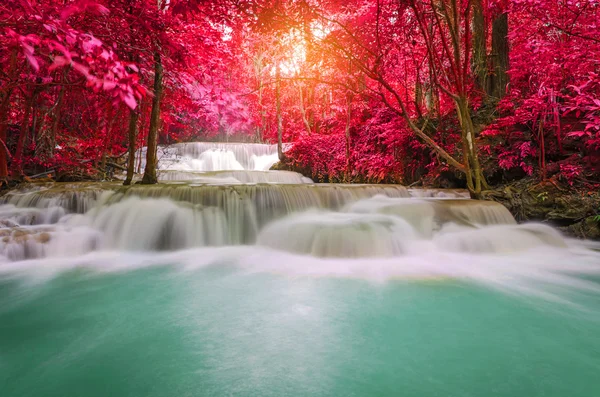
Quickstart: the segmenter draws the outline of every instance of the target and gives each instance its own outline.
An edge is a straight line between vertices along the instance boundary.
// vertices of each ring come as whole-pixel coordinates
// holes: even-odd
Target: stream
[[[545,224],[517,224],[508,210],[498,203],[473,201],[463,190],[410,189],[397,185],[316,184],[295,172],[267,171],[278,159],[275,145],[196,142],[160,148],[158,185],[122,187],[118,182],[86,183],[37,183],[0,196],[0,397],[91,396],[416,396],[590,397],[600,394],[600,245],[567,238]]]

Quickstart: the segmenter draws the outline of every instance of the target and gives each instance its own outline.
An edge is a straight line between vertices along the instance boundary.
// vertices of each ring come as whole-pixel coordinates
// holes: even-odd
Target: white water
[[[541,285],[569,286],[575,288],[595,288],[574,276],[578,274],[600,274],[600,254],[588,248],[589,244],[563,238],[556,230],[544,225],[516,225],[500,205],[485,204],[485,212],[480,211],[483,204],[466,200],[430,199],[379,196],[354,200],[349,195],[348,202],[336,211],[327,210],[324,202],[319,210],[302,207],[303,199],[278,209],[291,214],[274,219],[272,207],[260,201],[267,197],[267,202],[285,204],[285,195],[262,196],[240,199],[236,190],[228,190],[232,195],[210,195],[223,189],[219,187],[205,187],[199,191],[207,198],[224,200],[217,206],[205,206],[178,198],[151,198],[151,193],[164,188],[152,187],[128,194],[108,191],[101,195],[97,205],[84,214],[68,214],[63,207],[21,208],[8,204],[1,206],[3,219],[8,226],[1,229],[0,252],[4,257],[1,271],[52,272],[81,266],[103,271],[167,263],[195,267],[224,262],[246,267],[250,270],[309,276],[358,277],[379,280],[394,278],[459,278],[518,291],[538,291]],[[322,197],[318,187],[307,187],[299,191],[307,194],[306,199]],[[258,245],[238,246],[242,242],[254,243]]]
[[[289,171],[249,170],[226,170],[206,172],[169,170],[165,170],[160,173],[160,181],[189,181],[197,183],[222,185],[227,184],[241,184],[264,183],[292,184],[313,183],[311,179],[305,177],[298,173]]]
[[[358,277],[379,280],[394,278],[458,278],[515,291],[546,291],[549,286],[595,289],[594,284],[583,280],[579,276],[600,274],[600,253],[596,244],[568,239],[547,225],[533,224],[517,225],[510,213],[498,203],[467,200],[465,191],[437,190],[412,190],[390,185],[341,185],[313,184],[296,173],[255,171],[250,169],[272,155],[269,145],[246,145],[182,144],[168,149],[173,154],[160,161],[163,177],[172,182],[155,186],[133,186],[125,189],[116,183],[90,184],[53,184],[33,186],[3,196],[0,211],[0,271],[50,274],[75,267],[88,267],[102,272],[142,266],[174,264],[190,267],[226,264],[244,267],[251,271],[265,271],[298,276]],[[208,172],[216,164],[243,168]]]
[[[204,183],[247,183],[251,182],[260,183],[266,182],[287,183],[294,183],[313,182],[307,178],[302,181],[301,176],[295,177],[300,180],[283,180],[271,173],[255,174],[250,173],[241,180],[232,176],[223,175],[225,179],[219,179],[219,175],[208,174],[215,171],[268,171],[278,160],[277,145],[261,144],[221,143],[190,142],[192,143],[181,143],[159,148],[158,153],[159,164],[158,168],[159,180],[198,180]],[[141,168],[145,168],[145,148],[143,148],[136,161],[141,163]],[[258,175],[254,180],[251,175]],[[275,179],[268,179],[272,175]],[[238,176],[244,173],[237,173]],[[213,178],[213,181],[207,180]]]
[[[318,257],[337,257],[358,258],[365,257],[370,258],[399,256],[408,251],[407,246],[415,237],[415,232],[409,223],[404,220],[380,215],[327,212],[305,212],[271,223],[261,232],[258,239],[258,244],[264,246],[300,254],[305,254]]]

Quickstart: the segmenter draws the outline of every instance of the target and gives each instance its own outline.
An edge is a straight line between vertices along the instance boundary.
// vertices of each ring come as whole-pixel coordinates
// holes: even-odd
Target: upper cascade
[[[270,183],[285,184],[293,184],[314,183],[311,179],[303,176],[299,173],[290,171],[273,171],[243,170],[217,171],[197,172],[170,170],[165,170],[160,172],[160,181],[193,181],[194,183],[223,185],[236,184]]]
[[[158,162],[158,178],[162,181],[193,181],[197,183],[216,184],[279,183],[314,183],[311,179],[294,172],[272,172],[268,170],[278,161],[277,145],[265,144],[241,143],[206,142],[188,142],[159,147],[157,152]],[[141,171],[145,166],[146,148],[142,148],[137,157],[136,163]]]
[[[262,171],[269,170],[278,160],[277,145],[265,144],[212,142],[190,142],[158,147],[158,170],[185,171],[194,171],[198,172],[213,171],[252,170]],[[141,163],[141,168],[145,167],[145,148],[138,155],[138,159]]]

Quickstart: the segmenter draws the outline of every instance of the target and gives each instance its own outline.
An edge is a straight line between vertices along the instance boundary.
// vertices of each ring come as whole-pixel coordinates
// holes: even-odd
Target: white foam
[[[261,144],[206,142],[191,142],[158,147],[157,153],[159,170],[194,171],[244,170],[269,170],[275,163],[279,161],[277,149],[277,145]],[[140,162],[142,170],[145,166],[146,148],[142,149],[137,155],[136,163]]]
[[[367,280],[373,282],[391,282],[395,280],[428,281],[460,280],[509,292],[539,295],[545,298],[557,298],[563,290],[568,289],[600,293],[600,287],[597,283],[584,280],[582,276],[600,276],[600,253],[588,250],[575,243],[569,247],[560,249],[549,247],[538,248],[512,255],[484,254],[476,255],[435,251],[390,258],[319,258],[288,253],[263,247],[249,246],[202,248],[164,253],[150,253],[146,252],[130,253],[119,251],[98,251],[73,258],[50,258],[6,263],[0,266],[0,277],[25,276],[43,280],[73,269],[87,269],[94,272],[120,272],[153,266],[174,266],[184,271],[194,271],[210,266],[233,266],[244,272],[265,272],[287,277],[351,278]]]
[[[294,215],[272,223],[261,232],[258,238],[258,244],[290,252],[321,257],[345,257],[349,258],[366,257],[386,257],[395,256],[407,252],[407,245],[415,236],[415,232],[411,225],[402,219],[374,214],[362,214],[323,212],[308,212]]]

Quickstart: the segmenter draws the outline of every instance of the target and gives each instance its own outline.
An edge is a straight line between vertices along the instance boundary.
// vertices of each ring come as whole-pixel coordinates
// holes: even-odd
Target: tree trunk
[[[260,82],[258,99],[258,103],[260,111],[260,125],[258,125],[256,129],[257,133],[257,140],[260,144],[263,142],[264,132],[266,128],[266,112],[263,107],[263,84],[261,80]]]
[[[539,166],[541,174],[541,177],[544,182],[547,178],[546,155],[545,144],[544,130],[544,126],[543,119],[540,119],[538,129],[539,154]]]
[[[8,178],[8,159],[11,157],[8,149],[7,140],[7,136],[8,120],[10,108],[10,98],[12,94],[12,89],[5,91],[4,95],[0,97],[0,181],[6,181]],[[9,72],[10,78],[9,84],[15,79],[17,74],[17,64],[18,50],[14,49],[11,55]]]
[[[350,174],[351,173],[350,166],[350,152],[351,138],[350,134],[351,116],[351,109],[352,99],[351,95],[347,95],[347,109],[345,131],[345,151],[346,159],[345,182],[349,182]]]
[[[267,122],[266,120],[267,116],[266,112],[263,106],[263,93],[264,89],[263,74],[263,56],[262,52],[253,58],[254,74],[257,81],[258,101],[258,107],[260,110],[260,124],[256,126],[256,139],[258,143],[262,143]]]
[[[477,85],[480,90],[485,91],[487,84],[488,69],[487,62],[487,48],[486,37],[487,39],[483,5],[482,0],[473,0],[473,17],[472,21],[473,27],[472,67],[476,80]]]
[[[154,85],[154,96],[152,102],[151,116],[147,142],[146,164],[142,181],[142,184],[153,184],[157,183],[156,167],[157,163],[157,148],[158,134],[160,119],[160,104],[162,92],[163,68],[160,54],[157,49],[154,53],[154,64],[155,68]]]
[[[12,173],[13,177],[21,177],[23,173],[22,165],[23,155],[29,131],[29,122],[32,109],[35,102],[35,98],[37,95],[35,88],[29,99],[25,100],[25,105],[24,114],[21,126],[15,154],[13,158],[12,169]]]
[[[457,112],[461,128],[461,133],[462,139],[464,163],[466,170],[467,184],[472,197],[479,198],[483,189],[488,187],[487,183],[484,178],[479,159],[475,139],[475,129],[470,112],[467,98],[459,97],[456,101]]]
[[[508,84],[509,54],[508,27],[508,13],[503,13],[494,19],[492,26],[492,61],[493,74],[490,85],[489,94],[500,99],[504,97]]]
[[[309,125],[315,128],[315,133],[318,134],[319,132],[319,125],[316,118],[315,93],[315,89],[309,85],[309,88],[307,94],[307,100],[309,112],[308,119]]]
[[[135,167],[136,151],[137,133],[137,125],[139,114],[137,110],[131,110],[128,131],[128,137],[129,143],[128,154],[127,171],[126,180],[124,181],[124,185],[130,185],[132,181],[134,175]]]
[[[115,117],[113,114],[113,108],[111,103],[108,106],[106,129],[103,145],[103,147],[100,166],[100,170],[104,173],[106,178],[106,168],[108,153],[110,147],[110,143],[112,139],[111,132],[112,134],[113,123],[118,119],[120,115],[120,110]]]
[[[306,110],[304,106],[304,103],[303,90],[302,86],[299,86],[299,103],[302,120],[305,127],[308,135],[310,136],[311,134],[311,126],[307,117]]]
[[[10,157],[10,155],[7,144],[7,137],[8,117],[10,106],[10,97],[12,93],[12,90],[8,90],[4,95],[0,104],[0,173],[0,180],[4,181],[8,179],[8,160]]]
[[[139,131],[144,131],[146,130],[147,110],[148,105],[146,100],[143,97],[140,104],[140,114],[138,115],[139,119]],[[135,144],[139,143],[137,160],[136,165],[136,173],[141,174],[142,170],[141,168],[142,162],[142,150],[144,142],[144,138],[142,134],[141,138],[143,139],[139,139],[140,135],[138,132],[138,142]]]
[[[58,128],[60,121],[63,104],[66,87],[64,84],[60,89],[53,118],[51,129],[47,138],[47,142],[44,143],[47,145],[47,153],[49,157],[53,157],[56,144],[56,136]],[[66,77],[63,78],[63,83],[66,83]]]
[[[423,85],[422,85],[419,71],[417,68],[417,73],[415,83],[415,97],[414,101],[415,109],[419,118],[423,116],[422,108],[423,100]]]
[[[281,105],[280,72],[279,65],[277,65],[276,72],[276,102],[277,124],[277,139],[278,157],[281,162],[283,159],[282,138],[283,130],[282,120]]]

